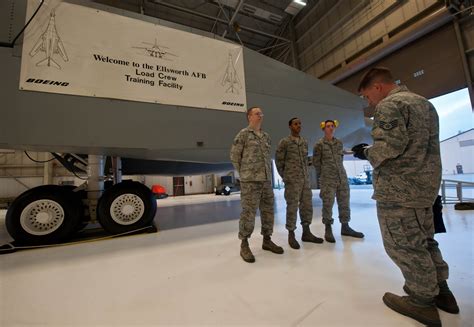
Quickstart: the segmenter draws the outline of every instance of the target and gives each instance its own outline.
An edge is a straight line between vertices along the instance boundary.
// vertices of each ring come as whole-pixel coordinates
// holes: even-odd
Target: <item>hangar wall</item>
[[[461,54],[458,48],[454,27],[452,24],[448,24],[376,62],[374,65],[389,67],[394,74],[394,78],[402,84],[407,85],[409,89],[427,98],[432,98],[467,87],[463,69]],[[357,93],[358,84],[366,70],[362,70],[343,81],[337,83],[336,85],[353,93]]]
[[[457,166],[461,165],[464,174],[474,174],[474,129],[473,129],[447,139],[440,143],[441,155],[442,160],[443,174],[448,175],[458,175]]]
[[[55,161],[51,161],[46,163],[37,163],[28,158],[24,151],[0,149],[0,203],[4,199],[15,197],[27,190],[34,187],[45,184],[70,184],[79,185],[83,182],[68,171]],[[33,159],[39,161],[45,161],[51,158],[50,153],[30,152],[27,154]]]
[[[472,88],[474,57],[474,20],[471,15],[459,13],[460,8],[447,8],[445,1],[429,0],[412,0],[408,1],[388,0],[366,0],[362,1],[350,0],[320,0],[301,13],[294,21],[294,40],[297,51],[297,65],[304,71],[319,78],[329,81],[342,88],[354,93],[361,76],[368,66],[383,65],[392,69],[403,83],[407,84],[412,90],[429,98],[445,94],[467,86],[470,90],[471,102],[474,103]]]

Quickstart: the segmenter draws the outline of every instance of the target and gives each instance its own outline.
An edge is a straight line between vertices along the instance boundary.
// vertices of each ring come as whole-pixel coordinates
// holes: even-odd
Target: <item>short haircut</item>
[[[299,119],[298,117],[294,117],[290,119],[288,124],[289,124],[290,127],[292,123],[294,121],[292,120]]]
[[[364,74],[359,84],[358,91],[359,92],[369,87],[372,83],[376,82],[391,83],[395,82],[391,72],[389,68],[383,67],[375,67],[373,68],[372,68]]]
[[[247,116],[249,116],[253,110],[254,109],[260,108],[258,106],[254,106],[247,109]]]
[[[330,122],[333,123],[334,127],[336,125],[334,120],[326,120],[325,123],[325,125]]]
[[[258,106],[254,106],[249,108],[248,107],[246,114],[247,119],[249,122],[249,117],[254,109],[259,108]]]

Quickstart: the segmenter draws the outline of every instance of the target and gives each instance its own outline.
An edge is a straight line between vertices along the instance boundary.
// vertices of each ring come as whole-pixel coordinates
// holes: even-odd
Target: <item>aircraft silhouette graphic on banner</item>
[[[37,63],[36,62],[36,66],[46,66],[50,67],[52,66],[58,69],[61,69],[61,67],[53,58],[54,55],[59,54],[66,63],[68,61],[68,57],[65,50],[64,46],[59,36],[56,28],[55,19],[55,13],[53,9],[50,14],[50,18],[46,30],[40,37],[30,52],[30,56],[33,57],[40,52],[45,52],[47,57]]]

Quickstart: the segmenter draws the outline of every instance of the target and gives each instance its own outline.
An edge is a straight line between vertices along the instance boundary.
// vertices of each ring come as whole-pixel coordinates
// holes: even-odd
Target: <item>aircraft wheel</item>
[[[155,215],[157,206],[155,196],[148,187],[140,183],[131,181],[126,181],[115,185],[105,191],[99,200],[97,209],[98,219],[102,227],[108,232],[114,234],[118,234],[131,231],[151,225]]]
[[[13,201],[7,212],[6,219],[6,227],[8,232],[18,243],[26,245],[34,245],[58,243],[65,241],[73,235],[78,225],[83,219],[83,207],[81,202],[77,196],[68,187],[53,185],[46,185],[31,189],[23,193]]]

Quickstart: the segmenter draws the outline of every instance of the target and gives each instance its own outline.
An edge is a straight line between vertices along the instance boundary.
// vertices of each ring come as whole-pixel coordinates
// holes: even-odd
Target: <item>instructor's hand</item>
[[[369,145],[365,143],[355,145],[351,150],[353,151],[354,158],[355,157],[362,160],[367,160],[367,158],[364,152],[364,151]]]

